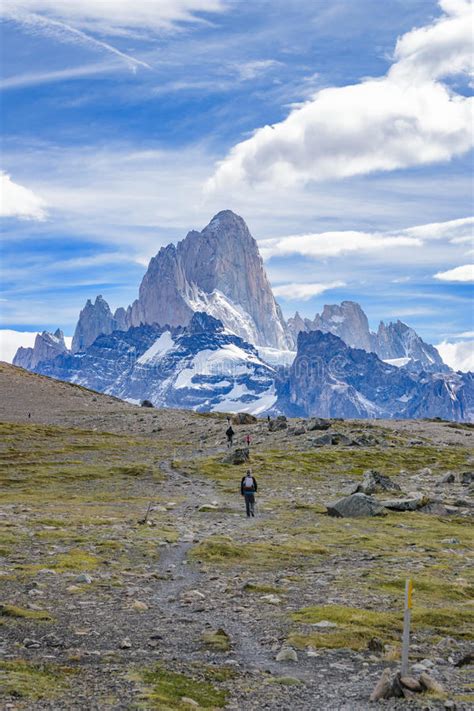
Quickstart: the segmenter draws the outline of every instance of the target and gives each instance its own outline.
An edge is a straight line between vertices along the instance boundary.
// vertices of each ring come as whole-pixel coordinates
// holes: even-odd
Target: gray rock
[[[285,419],[276,418],[278,419],[271,420],[268,424],[268,428],[270,432],[272,432],[287,429],[288,425],[285,417]]]
[[[355,488],[354,493],[361,492],[361,493],[370,494],[383,491],[401,491],[400,487],[397,483],[392,481],[389,477],[384,475],[373,469],[371,469],[364,472],[362,482]]]
[[[468,471],[460,474],[460,480],[462,484],[469,484],[474,483],[474,472],[472,471]]]
[[[440,478],[436,483],[438,485],[453,483],[455,482],[455,477],[454,473],[450,472],[448,472]]]
[[[406,498],[387,500],[381,501],[381,504],[386,508],[391,510],[402,511],[414,511],[419,509],[423,506],[426,506],[429,502],[426,498],[421,495],[411,498]]]
[[[91,584],[93,579],[92,578],[89,574],[85,573],[80,573],[82,574],[77,575],[74,581],[77,583]]]
[[[320,431],[328,430],[331,425],[331,421],[321,418],[313,418],[308,422],[307,427],[307,431]]]
[[[281,662],[288,662],[286,661],[294,662],[298,662],[298,657],[296,651],[291,647],[283,646],[276,656],[276,661]]]
[[[339,517],[349,517],[382,516],[386,514],[385,508],[376,500],[361,493],[355,493],[327,506],[327,511],[330,516]]]
[[[250,453],[248,448],[237,448],[232,451],[223,458],[222,462],[226,464],[239,465],[246,463],[250,460]]]
[[[94,304],[89,299],[80,313],[79,318],[74,334],[72,344],[72,353],[82,352],[96,340],[98,336],[103,334],[107,335],[118,329],[118,325],[112,314],[109,305],[101,295],[96,297]]]
[[[449,515],[449,511],[443,503],[439,501],[432,501],[419,508],[419,511],[423,513],[435,515],[440,516],[444,516]]]
[[[304,426],[297,426],[299,427],[291,428],[289,429],[289,433],[295,436],[297,436],[302,435],[306,433],[306,430]]]
[[[258,422],[256,417],[248,413],[236,413],[232,418],[233,424],[242,425],[254,424]]]

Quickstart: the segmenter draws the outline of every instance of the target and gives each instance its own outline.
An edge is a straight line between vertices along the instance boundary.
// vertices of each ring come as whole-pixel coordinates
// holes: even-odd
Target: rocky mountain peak
[[[351,301],[344,301],[339,305],[325,305],[321,314],[317,314],[313,322],[313,329],[325,332],[330,332],[338,336],[348,345],[354,348],[361,348],[367,351],[372,351],[372,342],[368,320],[366,315],[358,303]]]
[[[59,328],[53,333],[44,331],[36,336],[33,348],[28,348],[20,347],[17,351],[13,360],[13,364],[26,369],[34,369],[39,363],[54,359],[59,355],[69,353],[65,342],[63,333]]]
[[[200,232],[193,230],[176,246],[170,245],[163,247],[151,261],[140,286],[139,297],[128,311],[128,325],[152,324],[188,325],[194,311],[206,311],[221,321],[238,335],[253,343],[281,348],[287,345],[285,324],[279,307],[275,301],[256,242],[243,219],[230,210],[225,210],[216,214],[205,228]]]
[[[74,353],[82,351],[95,341],[98,336],[102,334],[110,334],[117,326],[109,306],[106,300],[99,294],[93,304],[89,298],[80,314],[73,338],[72,345],[72,352]]]

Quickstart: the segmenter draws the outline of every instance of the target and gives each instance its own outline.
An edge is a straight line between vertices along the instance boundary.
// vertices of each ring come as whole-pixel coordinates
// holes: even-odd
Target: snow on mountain
[[[65,355],[39,364],[35,371],[79,384],[134,402],[139,402],[145,399],[160,407],[183,407],[200,411],[241,411],[260,414],[273,406],[277,398],[274,369],[260,358],[254,347],[223,327],[222,323],[206,313],[194,313],[188,328],[162,328],[155,326],[141,326],[100,336],[81,353]]]

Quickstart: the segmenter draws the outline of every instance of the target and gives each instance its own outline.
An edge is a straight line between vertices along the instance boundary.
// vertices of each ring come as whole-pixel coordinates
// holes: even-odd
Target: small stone
[[[435,679],[426,672],[422,672],[420,675],[420,681],[423,687],[428,691],[435,692],[433,693],[441,694],[445,693],[444,687]]]
[[[452,700],[446,700],[444,703],[444,708],[449,710],[450,711],[456,711],[457,707],[455,702]]]
[[[369,641],[367,646],[369,651],[375,652],[378,653],[383,653],[385,648],[384,642],[379,638],[378,637],[374,637],[369,640]]]
[[[415,677],[406,675],[408,676],[402,676],[400,680],[401,684],[408,689],[415,692],[419,692],[423,690],[423,686]]]
[[[261,599],[272,605],[277,605],[281,603],[281,599],[276,595],[272,594],[266,594],[268,595],[263,595]]]
[[[140,612],[148,610],[149,608],[147,604],[143,602],[138,600],[134,600],[131,606],[133,609]]]
[[[76,583],[91,584],[92,582],[92,578],[89,574],[85,573],[82,573],[77,576],[76,575],[75,581]]]
[[[391,694],[392,684],[392,675],[390,669],[386,668],[383,672],[379,680],[375,686],[370,696],[370,701],[373,702],[383,699],[389,698]]]
[[[25,638],[23,641],[23,646],[29,648],[39,648],[41,645],[40,641],[35,639],[29,638]]]
[[[454,473],[450,472],[448,472],[437,481],[437,485],[441,485],[445,484],[454,483],[455,481],[455,477]]]
[[[337,624],[331,621],[326,620],[322,620],[320,621],[312,624],[312,627],[323,629],[329,628],[333,628],[337,627]]]
[[[199,707],[199,703],[197,702],[193,699],[189,697],[183,696],[180,700],[182,704],[184,704],[193,707]]]
[[[289,661],[294,662],[298,662],[298,657],[296,651],[291,647],[283,646],[279,652],[276,657],[276,661],[281,662]]]
[[[130,649],[132,646],[132,644],[129,638],[127,637],[121,641],[121,642],[119,646],[120,649]]]
[[[79,586],[75,585],[71,585],[67,587],[66,588],[66,592],[73,594],[76,593],[81,592],[81,588]]]

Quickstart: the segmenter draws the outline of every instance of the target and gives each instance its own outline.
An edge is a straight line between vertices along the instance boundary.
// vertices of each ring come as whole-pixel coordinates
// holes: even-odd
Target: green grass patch
[[[76,672],[70,668],[52,664],[35,664],[25,660],[20,659],[9,661],[0,661],[0,687],[5,695],[18,699],[24,699],[32,701],[37,701],[43,699],[53,699],[66,690],[69,685],[69,677]]]
[[[314,560],[313,556],[327,554],[327,549],[318,542],[310,540],[293,537],[283,541],[273,541],[265,543],[246,540],[245,544],[237,544],[230,537],[215,535],[208,538],[193,547],[190,553],[190,557],[207,563],[236,564],[241,563],[250,566],[270,567],[279,566],[284,562],[301,563],[308,557]]]
[[[221,628],[213,631],[205,632],[202,635],[202,639],[206,647],[210,648],[214,651],[225,652],[231,650],[231,641],[229,635]]]
[[[49,612],[42,610],[32,610],[6,603],[4,604],[0,604],[0,616],[4,617],[43,621],[51,621],[54,619]]]
[[[216,688],[213,684],[183,674],[169,671],[160,665],[154,668],[142,671],[138,677],[144,686],[141,698],[147,702],[147,708],[152,708],[161,711],[189,711],[190,705],[182,701],[183,697],[193,699],[201,708],[210,709],[219,709],[226,706],[227,692]]]

